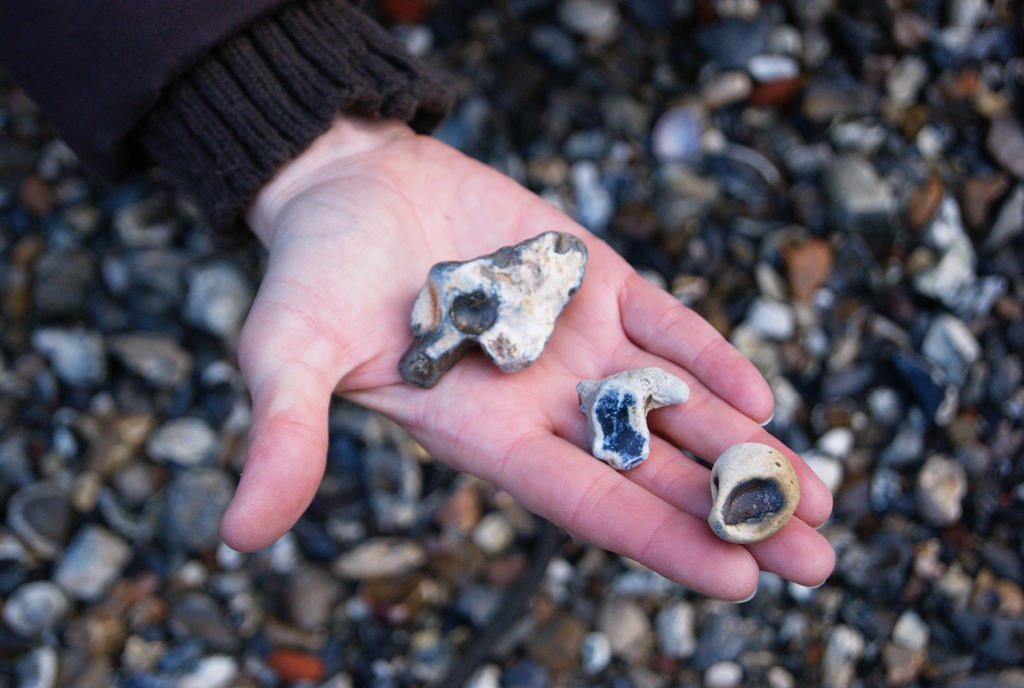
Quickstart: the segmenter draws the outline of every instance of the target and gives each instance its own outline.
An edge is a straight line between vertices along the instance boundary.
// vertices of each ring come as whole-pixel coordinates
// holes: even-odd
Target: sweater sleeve
[[[341,112],[406,121],[417,131],[428,132],[445,116],[453,98],[453,87],[446,77],[408,56],[401,43],[346,0],[177,0],[170,2],[128,0],[12,0],[0,3],[0,61],[15,80],[36,100],[54,127],[88,167],[114,179],[156,162],[167,170],[195,198],[215,228],[228,225],[281,166],[304,150]]]
[[[109,177],[118,177],[143,163],[130,147],[127,134],[158,98],[161,88],[214,45],[283,4],[285,0],[76,0],[5,0],[0,3],[0,61],[8,73],[39,105],[57,133],[71,146],[87,166]]]
[[[408,56],[402,44],[345,0],[305,0],[289,4],[215,47],[203,59],[168,86],[138,127],[137,136],[151,156],[189,189],[216,228],[229,224],[283,164],[300,153],[327,129],[338,112],[405,121],[422,134],[434,128],[447,113],[454,95],[450,80]]]

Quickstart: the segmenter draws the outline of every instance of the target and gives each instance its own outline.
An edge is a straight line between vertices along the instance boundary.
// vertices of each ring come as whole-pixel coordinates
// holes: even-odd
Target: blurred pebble
[[[999,162],[1002,167],[1019,178],[1024,178],[1024,129],[1018,119],[1011,115],[997,118],[991,125],[986,142],[987,148],[992,157]]]
[[[219,530],[220,520],[234,491],[234,481],[223,471],[210,468],[196,468],[182,471],[173,477],[166,489],[166,504],[163,517],[164,534],[168,542],[191,551],[213,549],[220,541]]]
[[[486,554],[494,556],[507,550],[514,540],[515,532],[512,526],[504,515],[499,512],[493,512],[484,516],[477,525],[473,532],[473,540]]]
[[[17,659],[14,665],[14,672],[18,688],[56,688],[58,679],[59,663],[57,652],[54,648],[44,645],[35,648],[29,652]]]
[[[219,438],[212,428],[202,419],[194,417],[185,417],[169,421],[158,427],[150,437],[146,445],[147,454],[154,460],[164,463],[172,463],[185,467],[208,464],[214,460],[220,443]]]
[[[694,631],[694,609],[689,603],[680,601],[663,608],[658,614],[656,620],[656,631],[659,650],[667,656],[680,659],[690,657],[696,648],[696,637]]]
[[[909,650],[920,651],[926,649],[929,641],[929,627],[918,614],[910,609],[901,614],[892,631],[892,639],[894,643]]]
[[[714,664],[704,672],[704,685],[708,688],[733,688],[741,684],[743,677],[743,669],[738,663],[730,661],[722,661]]]
[[[701,149],[701,137],[705,127],[702,116],[695,108],[687,106],[676,106],[665,111],[655,122],[651,135],[651,145],[654,156],[662,163],[694,160],[699,157]]]
[[[756,332],[766,338],[778,341],[785,341],[794,335],[796,325],[794,312],[788,304],[759,296],[752,304],[747,316],[746,323]]]
[[[622,598],[612,598],[603,603],[598,613],[597,630],[608,638],[614,655],[635,662],[645,657],[652,648],[653,635],[650,621],[645,611],[634,601]]]
[[[613,37],[618,29],[620,18],[619,12],[616,4],[605,0],[563,0],[559,3],[558,12],[559,18],[564,25],[571,30],[591,40],[599,42],[607,41]]]
[[[72,517],[67,497],[62,490],[50,483],[40,482],[26,485],[13,494],[7,503],[7,524],[37,556],[47,560],[55,558],[66,544],[72,528]]]
[[[101,527],[93,524],[89,524],[82,527],[60,557],[54,572],[54,581],[72,597],[89,602],[97,601],[115,581],[131,558],[131,549],[125,541]]]
[[[198,268],[189,277],[187,295],[184,314],[187,321],[215,335],[226,337],[237,335],[243,320],[252,302],[253,294],[247,279],[238,268],[231,264],[220,262]]]
[[[822,671],[823,685],[827,688],[847,688],[851,685],[856,674],[856,667],[865,649],[865,642],[861,633],[852,627],[845,625],[837,625],[828,631],[825,651],[822,660]]]
[[[199,660],[194,668],[182,677],[178,685],[182,688],[227,688],[235,679],[239,671],[238,664],[234,658],[226,655],[212,655]]]
[[[422,566],[426,561],[426,554],[418,543],[408,540],[380,538],[369,540],[340,556],[332,565],[332,572],[346,579],[357,580],[380,577],[401,575]]]
[[[956,522],[962,514],[961,502],[967,491],[967,477],[964,468],[954,461],[939,455],[932,455],[923,465],[917,477],[917,489],[918,509],[921,516],[927,523],[936,526],[946,526]]]
[[[36,637],[44,631],[53,629],[65,619],[70,609],[69,601],[59,587],[48,581],[37,581],[23,585],[16,590],[5,600],[2,610],[2,618],[7,627],[19,635],[30,638]]]
[[[169,338],[139,333],[120,335],[108,339],[108,345],[112,351],[128,369],[137,374],[158,388],[172,389],[182,384],[192,372],[192,356],[176,342]]]
[[[81,328],[67,329],[53,327],[36,329],[32,334],[32,346],[49,360],[57,376],[66,383],[73,386],[89,386],[101,383],[107,377],[106,354],[103,339],[98,333]]]
[[[584,635],[581,641],[580,650],[582,669],[585,674],[592,675],[602,672],[609,664],[613,654],[610,639],[602,632],[592,632]]]

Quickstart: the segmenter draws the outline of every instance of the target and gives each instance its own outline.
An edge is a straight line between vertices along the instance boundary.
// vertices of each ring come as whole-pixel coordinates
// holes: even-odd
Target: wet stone
[[[650,436],[645,417],[651,409],[685,402],[689,397],[689,388],[683,381],[658,368],[641,368],[616,374],[599,381],[583,380],[577,386],[581,410],[586,415],[588,443],[592,454],[618,470],[629,470],[646,459],[650,450]]]
[[[515,373],[527,367],[540,356],[553,330],[556,319],[582,282],[587,252],[582,240],[568,234],[549,232],[535,238],[470,261],[440,263],[431,268],[428,278],[413,307],[411,324],[415,340],[400,360],[399,369],[406,382],[429,389],[467,352],[471,344],[477,343],[504,373]]]

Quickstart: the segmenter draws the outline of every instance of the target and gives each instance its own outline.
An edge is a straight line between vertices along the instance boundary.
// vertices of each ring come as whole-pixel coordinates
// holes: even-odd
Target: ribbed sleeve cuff
[[[233,226],[248,203],[281,166],[307,148],[326,129],[339,112],[406,122],[421,134],[432,130],[448,112],[455,92],[449,79],[407,55],[401,43],[344,0],[314,0],[293,3],[221,44],[165,89],[158,103],[141,122],[138,136],[150,155],[190,192],[215,228]]]

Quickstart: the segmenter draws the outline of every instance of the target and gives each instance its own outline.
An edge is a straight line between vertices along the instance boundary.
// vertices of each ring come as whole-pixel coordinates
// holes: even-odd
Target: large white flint
[[[467,262],[445,262],[434,265],[413,306],[411,324],[415,339],[400,361],[399,368],[404,380],[419,387],[431,388],[468,350],[473,343],[478,344],[504,373],[515,373],[532,364],[542,353],[553,331],[556,319],[581,284],[587,259],[587,250],[582,240],[568,233],[548,232],[523,242]]]

